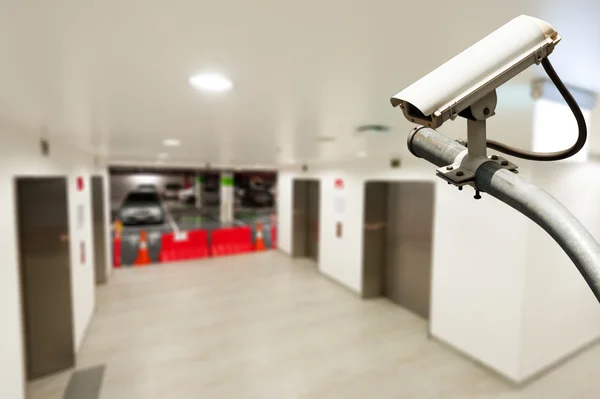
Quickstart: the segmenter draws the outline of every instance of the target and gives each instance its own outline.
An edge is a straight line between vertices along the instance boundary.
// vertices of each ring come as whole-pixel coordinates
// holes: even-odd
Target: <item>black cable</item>
[[[554,69],[547,57],[542,60],[542,65],[548,76],[554,84],[571,110],[577,122],[579,133],[578,139],[573,146],[565,150],[548,153],[539,153],[520,149],[492,140],[487,140],[487,147],[496,150],[505,154],[528,160],[543,161],[555,161],[568,158],[578,153],[584,146],[587,139],[587,128],[583,114],[577,103]]]

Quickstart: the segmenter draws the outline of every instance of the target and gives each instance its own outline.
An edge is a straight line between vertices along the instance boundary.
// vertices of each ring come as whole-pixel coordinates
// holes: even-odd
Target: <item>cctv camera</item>
[[[459,115],[468,117],[471,106],[483,98],[494,94],[495,89],[534,64],[538,64],[551,53],[561,37],[551,25],[541,20],[529,16],[521,15],[500,28],[391,98],[391,102],[394,107],[400,106],[405,116],[409,121],[436,129],[449,119],[453,120]],[[493,110],[488,110],[484,117],[492,116]],[[495,96],[493,100],[495,106]]]

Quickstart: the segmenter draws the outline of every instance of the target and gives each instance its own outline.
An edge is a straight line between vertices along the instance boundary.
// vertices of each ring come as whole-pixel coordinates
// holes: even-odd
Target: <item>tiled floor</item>
[[[516,390],[498,378],[432,340],[426,339],[426,322],[383,299],[364,301],[320,275],[310,263],[294,260],[275,252],[115,271],[108,286],[100,288],[97,297],[97,310],[79,356],[78,367],[85,367],[103,363],[107,365],[101,399],[310,398],[492,398],[496,399],[537,398],[600,398],[600,347],[595,347],[523,389]],[[29,384],[30,398],[59,399],[68,379],[68,372]]]

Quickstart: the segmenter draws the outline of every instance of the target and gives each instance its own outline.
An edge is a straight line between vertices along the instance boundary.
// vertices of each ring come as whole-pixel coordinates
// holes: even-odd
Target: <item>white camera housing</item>
[[[521,15],[503,26],[391,98],[391,102],[394,107],[400,106],[405,116],[409,121],[436,129],[449,119],[454,120],[459,114],[509,80],[534,64],[538,64],[553,51],[554,47],[562,39],[554,27],[542,20],[525,15]]]

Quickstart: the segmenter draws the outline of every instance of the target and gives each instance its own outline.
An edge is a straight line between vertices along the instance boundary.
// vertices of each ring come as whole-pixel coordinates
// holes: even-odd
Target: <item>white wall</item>
[[[527,264],[525,284],[527,288],[523,305],[523,326],[520,377],[524,379],[532,376],[559,360],[600,337],[600,307],[596,299],[576,268],[559,246],[540,228],[532,222],[527,221]],[[600,209],[597,205],[600,201],[600,163],[575,164],[562,162],[536,165],[533,180],[565,205],[584,225],[596,239],[600,239]]]
[[[596,160],[600,158],[600,95],[597,98],[597,104],[594,110],[592,110],[590,118],[592,122],[590,126],[588,126],[589,148],[589,153],[590,157],[595,157]]]
[[[460,192],[442,182],[437,184],[436,212],[434,236],[431,319],[430,329],[433,335],[472,356],[481,362],[503,374],[516,379],[518,375],[518,363],[522,299],[525,268],[525,218],[495,199],[483,194],[483,198],[477,201],[472,198],[472,189],[468,188]]]
[[[24,398],[24,364],[18,269],[18,241],[16,233],[16,214],[14,180],[15,176],[68,176],[69,192],[68,190],[72,285],[74,328],[74,347],[79,349],[95,305],[94,288],[94,271],[92,245],[90,186],[90,175],[93,170],[92,157],[72,148],[62,147],[57,143],[51,141],[51,156],[47,158],[40,156],[38,138],[17,129],[6,126],[0,126],[0,213],[5,216],[0,221],[0,249],[3,261],[0,270],[0,323],[2,327],[2,339],[0,339],[0,398],[19,399]],[[77,217],[77,208],[80,204],[84,207],[84,226],[79,229]],[[87,257],[85,264],[80,264],[79,242],[85,242]],[[77,192],[76,187],[76,176],[84,176],[86,187],[84,192]]]
[[[293,206],[293,179],[297,173],[294,171],[279,171],[277,177],[278,185],[276,207],[277,205],[277,222],[278,226],[277,235],[277,246],[279,250],[289,255],[292,253],[292,228]]]
[[[107,280],[113,272],[113,259],[112,228],[111,197],[110,177],[107,165],[101,164],[96,166],[95,175],[103,177],[104,210],[105,226],[107,226],[105,233],[105,240],[107,247],[105,252],[106,256],[105,264],[106,266]]]

